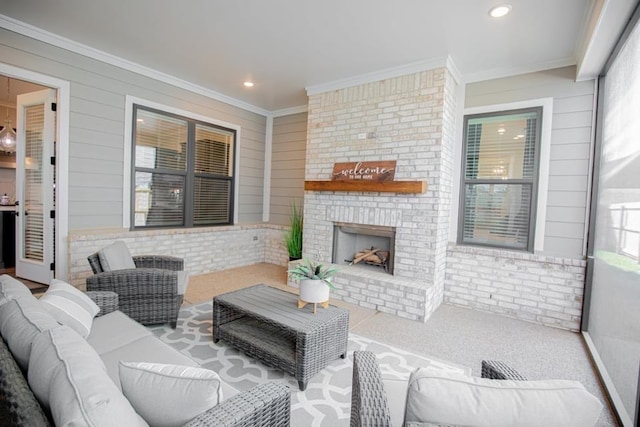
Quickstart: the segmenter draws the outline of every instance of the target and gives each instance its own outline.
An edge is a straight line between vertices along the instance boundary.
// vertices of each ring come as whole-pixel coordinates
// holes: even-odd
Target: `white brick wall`
[[[447,261],[445,295],[445,302],[454,305],[492,312],[544,325],[579,331],[581,319],[586,262],[582,260],[537,255],[533,254],[455,245],[451,243],[447,251]]]
[[[199,274],[263,262],[286,266],[288,261],[288,255],[283,243],[283,232],[287,227],[265,224],[200,228],[159,230],[133,231],[122,230],[98,232],[94,231],[75,232],[69,236],[69,282],[84,290],[86,277],[92,274],[86,257],[116,240],[124,241],[133,255],[153,254],[178,256],[185,260],[185,269],[192,274]]]
[[[425,194],[306,192],[304,207],[305,222],[303,245],[304,255],[330,262],[333,248],[333,227],[335,222],[396,227],[396,238],[394,275],[366,272],[358,268],[341,269],[335,284],[345,286],[335,293],[336,297],[370,308],[375,308],[415,320],[426,320],[443,299],[449,211],[451,202],[451,180],[456,110],[455,100],[456,82],[445,67],[310,96],[308,114],[308,132],[305,180],[329,180],[335,162],[396,160],[395,180],[427,180],[429,189]],[[376,132],[376,139],[359,140],[358,133]],[[403,295],[388,294],[393,290]]]

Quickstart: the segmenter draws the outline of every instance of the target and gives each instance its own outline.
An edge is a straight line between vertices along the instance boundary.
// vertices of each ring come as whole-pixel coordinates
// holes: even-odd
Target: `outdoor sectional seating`
[[[579,382],[564,380],[527,381],[525,377],[502,362],[494,361],[482,361],[482,379],[425,368],[416,369],[408,380],[384,379],[374,353],[367,351],[354,351],[351,416],[350,427],[369,427],[441,425],[465,425],[498,427],[503,426],[567,426],[583,427],[595,425],[603,406],[598,399],[586,391]]]
[[[121,370],[123,362],[145,362],[149,364],[191,369],[201,375],[203,371],[215,377],[216,399],[214,406],[188,417],[187,426],[290,426],[290,388],[284,384],[272,382],[259,385],[247,391],[240,392],[220,379],[211,371],[200,369],[196,362],[161,341],[152,332],[118,310],[118,295],[112,292],[90,292],[84,293],[101,308],[85,338],[69,324],[61,324],[45,306],[44,297],[36,299],[22,283],[4,274],[0,279],[0,425],[37,427],[62,424],[106,426],[119,425],[148,425],[133,410],[134,403],[126,392]],[[193,399],[180,394],[191,384],[181,388],[177,385],[178,379],[167,387],[157,387],[162,398],[175,402],[178,398]],[[149,393],[137,391],[138,381],[130,381],[134,386],[133,392],[153,397],[149,405],[157,405],[157,397]],[[167,405],[170,412],[180,412],[184,407]],[[39,363],[45,353],[53,356],[45,363]],[[51,375],[41,375],[43,369]]]

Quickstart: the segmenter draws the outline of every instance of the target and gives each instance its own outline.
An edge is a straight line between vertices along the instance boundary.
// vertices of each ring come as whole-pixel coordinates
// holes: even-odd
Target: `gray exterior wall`
[[[272,155],[270,218],[269,222],[274,224],[289,225],[289,220],[292,203],[302,206],[304,191],[305,159],[307,135],[307,112],[286,116],[276,117],[273,124]]]
[[[266,121],[265,117],[159,81],[0,28],[0,57],[2,62],[70,82],[69,177],[69,230],[122,227],[123,169],[125,119],[125,96],[128,95],[241,126],[239,193],[239,223],[261,222],[262,218],[265,134]]]
[[[589,167],[594,97],[594,81],[575,82],[575,66],[468,84],[466,88],[465,108],[553,97],[553,117],[545,236],[543,254],[573,258],[583,258],[585,223],[589,185]]]

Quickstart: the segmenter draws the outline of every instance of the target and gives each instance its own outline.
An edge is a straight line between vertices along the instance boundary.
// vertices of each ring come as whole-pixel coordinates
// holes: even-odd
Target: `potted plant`
[[[303,216],[301,208],[294,202],[291,207],[290,228],[284,235],[284,242],[287,249],[290,261],[297,260],[302,258],[303,221]]]
[[[318,261],[312,261],[306,258],[288,271],[289,277],[295,280],[299,281],[299,307],[302,308],[308,303],[314,303],[314,314],[315,312],[315,303],[321,303],[326,308],[328,304],[330,289],[335,289],[330,280],[339,270],[331,265],[324,265]]]

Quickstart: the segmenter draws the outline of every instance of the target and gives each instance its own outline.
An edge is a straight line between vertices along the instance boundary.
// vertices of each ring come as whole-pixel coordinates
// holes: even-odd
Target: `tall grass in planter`
[[[285,233],[284,242],[288,252],[290,261],[300,259],[302,258],[303,223],[303,219],[302,208],[294,202],[291,207],[290,224],[290,229]]]

